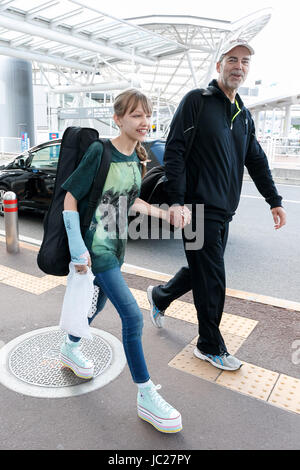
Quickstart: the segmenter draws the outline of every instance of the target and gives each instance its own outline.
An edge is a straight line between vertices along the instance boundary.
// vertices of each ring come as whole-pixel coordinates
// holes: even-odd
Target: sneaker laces
[[[159,383],[158,385],[151,387],[151,388],[149,392],[152,399],[158,407],[159,407],[164,411],[169,411],[173,409],[173,408],[170,404],[165,401],[157,391],[161,389],[161,385]]]
[[[161,315],[164,316],[165,312],[165,310],[163,310],[159,309],[156,305],[154,305],[154,309],[156,313]]]
[[[73,352],[76,357],[77,355],[77,358],[83,361],[87,360],[87,359],[83,354],[81,348],[82,350],[82,345],[78,345],[78,346],[73,347]]]
[[[82,360],[86,360],[86,359],[81,350],[81,348],[80,346],[77,350],[76,348],[76,356]]]
[[[224,353],[216,354],[205,354],[209,357],[213,359],[219,357],[219,358],[228,357],[230,354],[227,352],[222,352]]]

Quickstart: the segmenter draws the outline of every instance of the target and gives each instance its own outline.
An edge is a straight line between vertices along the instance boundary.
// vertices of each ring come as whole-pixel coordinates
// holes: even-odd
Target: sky
[[[277,85],[278,92],[289,93],[292,89],[300,93],[300,41],[299,37],[300,21],[300,0],[252,0],[246,3],[242,0],[215,0],[208,2],[193,0],[149,0],[145,2],[134,0],[110,0],[101,5],[101,10],[118,18],[127,18],[148,15],[187,15],[234,21],[265,8],[272,8],[270,21],[263,29],[251,42],[255,50],[255,55],[252,59],[251,69],[245,85],[252,86],[256,80],[261,80],[264,86]],[[86,5],[99,6],[99,2],[95,0],[85,0]]]

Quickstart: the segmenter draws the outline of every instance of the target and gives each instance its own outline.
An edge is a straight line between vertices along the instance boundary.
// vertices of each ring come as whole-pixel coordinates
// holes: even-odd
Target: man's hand
[[[285,210],[281,207],[276,207],[272,209],[271,209],[273,217],[273,218],[275,225],[274,227],[277,231],[279,229],[286,224],[286,214]]]
[[[191,219],[191,213],[189,209],[185,206],[171,206],[168,211],[169,217],[168,217],[171,224],[175,226],[177,228],[184,228],[184,226],[190,223]]]

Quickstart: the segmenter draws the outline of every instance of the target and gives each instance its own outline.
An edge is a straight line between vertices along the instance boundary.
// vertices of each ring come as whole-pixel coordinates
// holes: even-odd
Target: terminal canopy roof
[[[183,95],[192,88],[206,86],[212,75],[218,53],[223,44],[232,39],[240,37],[249,41],[266,25],[271,16],[270,9],[265,9],[234,22],[187,16],[157,16],[121,19],[102,11],[101,7],[85,4],[83,0],[0,0],[0,54],[32,61],[41,73],[55,71],[64,79],[59,81],[65,87],[60,89],[54,84],[49,83],[52,91],[64,93],[67,85],[69,91],[118,90],[132,85],[140,87],[151,97],[167,103],[176,105]],[[109,3],[105,8],[109,10]]]

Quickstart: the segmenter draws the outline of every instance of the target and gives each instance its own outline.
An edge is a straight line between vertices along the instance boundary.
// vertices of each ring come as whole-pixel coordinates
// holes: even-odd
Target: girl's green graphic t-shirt
[[[92,270],[94,274],[108,270],[121,265],[124,260],[128,229],[128,213],[131,206],[139,195],[141,184],[141,163],[135,151],[129,156],[120,153],[110,141],[112,159],[110,168],[107,176],[102,195],[84,239],[86,245],[90,253],[92,262]],[[84,216],[93,182],[100,164],[104,146],[97,140],[88,149],[77,168],[61,187],[71,193],[75,199],[79,202],[78,207],[80,218]]]

